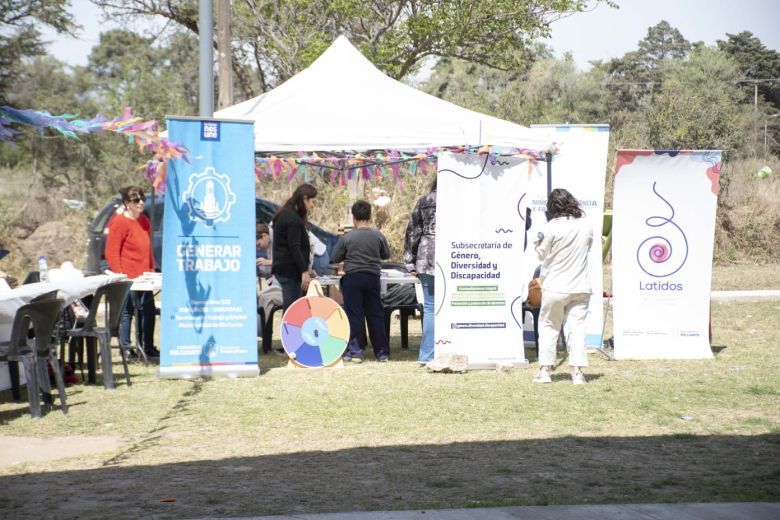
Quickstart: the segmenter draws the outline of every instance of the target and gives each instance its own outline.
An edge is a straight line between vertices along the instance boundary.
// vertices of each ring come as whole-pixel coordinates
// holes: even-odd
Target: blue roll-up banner
[[[166,184],[163,241],[163,287],[162,292],[160,377],[183,378],[202,376],[258,376],[255,277],[255,225],[254,146],[252,122],[168,117],[169,140],[184,145],[190,152],[189,163],[181,159],[170,161]]]

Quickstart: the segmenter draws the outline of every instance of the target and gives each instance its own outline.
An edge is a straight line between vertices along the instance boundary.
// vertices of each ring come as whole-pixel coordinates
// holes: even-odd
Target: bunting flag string
[[[543,160],[546,155],[553,155],[558,152],[555,146],[543,151],[537,151],[521,148],[464,145],[460,146],[433,148],[416,151],[387,150],[370,153],[359,153],[322,156],[314,152],[308,154],[301,152],[293,156],[278,157],[274,156],[256,157],[255,173],[258,178],[269,177],[274,180],[284,178],[289,183],[302,176],[306,181],[319,174],[333,182],[342,185],[357,176],[365,180],[386,178],[390,175],[402,187],[401,166],[406,165],[410,175],[420,174],[425,175],[436,171],[437,154],[444,151],[488,156],[488,160],[494,165],[498,157],[522,157],[532,162]],[[0,142],[14,145],[14,137],[22,132],[10,127],[16,123],[31,126],[41,133],[46,129],[52,129],[66,137],[78,139],[78,135],[102,132],[111,132],[126,136],[128,143],[135,143],[141,152],[149,153],[153,156],[141,167],[147,180],[159,191],[164,189],[169,159],[181,159],[189,162],[190,152],[183,145],[171,142],[160,136],[160,127],[156,120],[142,121],[141,117],[133,117],[131,107],[126,107],[122,116],[109,120],[100,114],[90,119],[78,119],[78,114],[53,115],[46,111],[17,109],[9,106],[0,106]]]
[[[542,152],[519,148],[486,146],[465,146],[434,148],[413,152],[394,150],[378,151],[371,154],[352,154],[321,156],[315,152],[308,154],[302,152],[293,157],[257,156],[255,162],[255,173],[258,178],[269,178],[275,181],[283,177],[290,184],[302,174],[307,180],[318,173],[333,183],[337,182],[342,185],[356,176],[365,180],[380,179],[391,175],[398,184],[402,185],[401,166],[406,165],[411,176],[419,173],[423,175],[436,171],[437,154],[443,151],[481,155],[487,155],[491,164],[495,164],[498,157],[522,157],[533,163],[544,159],[546,155],[555,155],[558,151],[556,145]]]
[[[129,143],[135,143],[141,152],[153,154],[151,158],[143,166],[145,178],[151,182],[155,189],[163,190],[169,159],[181,158],[189,163],[190,152],[183,145],[171,142],[166,138],[160,136],[160,126],[156,120],[142,121],[141,117],[133,117],[131,107],[126,107],[122,116],[110,120],[100,114],[90,119],[78,119],[78,114],[53,115],[44,110],[18,109],[8,106],[0,106],[0,142],[13,145],[15,136],[21,133],[10,126],[20,124],[31,126],[41,134],[47,129],[55,130],[67,138],[79,139],[78,135],[103,132],[111,132],[125,136]]]

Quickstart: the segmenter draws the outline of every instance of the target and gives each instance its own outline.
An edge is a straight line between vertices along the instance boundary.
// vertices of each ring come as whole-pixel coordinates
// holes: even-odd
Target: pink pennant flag
[[[280,174],[282,169],[282,165],[280,159],[279,161],[276,157],[272,157],[271,159],[274,176],[274,179],[278,178]]]
[[[287,178],[287,182],[289,183],[293,181],[296,177],[298,173],[298,169],[296,165],[291,165],[288,161],[287,165],[290,171],[290,172]]]
[[[157,176],[153,184],[156,190],[163,193],[165,185],[164,181],[167,175],[167,161],[166,161],[158,165],[157,170]]]

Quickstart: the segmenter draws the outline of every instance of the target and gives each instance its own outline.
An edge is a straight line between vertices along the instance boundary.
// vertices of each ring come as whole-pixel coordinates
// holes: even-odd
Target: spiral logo
[[[658,234],[650,237],[641,242],[637,250],[637,260],[640,267],[646,274],[658,278],[667,277],[679,271],[686,262],[688,254],[688,245],[687,238],[684,232],[673,220],[675,213],[674,207],[662,196],[658,192],[654,181],[653,186],[653,192],[669,209],[671,213],[670,217],[658,216],[649,216],[645,222],[649,227],[658,229]]]
[[[649,253],[650,259],[654,262],[658,263],[666,261],[670,255],[670,248],[667,243],[659,244],[658,243],[651,246]]]

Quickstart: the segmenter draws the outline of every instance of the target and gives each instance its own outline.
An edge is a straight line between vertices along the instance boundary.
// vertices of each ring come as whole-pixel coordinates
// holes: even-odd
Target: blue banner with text
[[[251,122],[222,121],[187,118],[168,118],[169,140],[185,145],[190,151],[189,162],[179,159],[170,162],[166,183],[163,240],[163,287],[162,292],[160,377],[230,376],[253,376],[258,374],[255,277],[255,208],[253,126]]]

